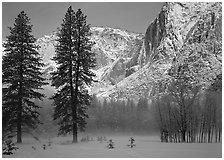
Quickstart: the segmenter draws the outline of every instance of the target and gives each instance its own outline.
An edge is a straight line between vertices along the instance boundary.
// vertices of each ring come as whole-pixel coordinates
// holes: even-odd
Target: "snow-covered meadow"
[[[97,136],[92,136],[94,139],[94,141],[84,142],[80,142],[80,136],[79,139],[79,143],[75,144],[71,144],[71,137],[56,137],[51,139],[52,143],[51,147],[47,146],[46,150],[43,149],[43,145],[48,143],[49,139],[41,139],[39,142],[31,138],[23,138],[23,144],[15,144],[20,148],[11,155],[2,157],[19,158],[222,158],[222,143],[162,143],[159,141],[159,137],[153,136],[134,136],[136,143],[136,147],[132,148],[128,147],[130,136],[107,136],[107,141],[97,141]],[[115,149],[109,149],[106,147],[109,139],[112,139],[115,145]]]

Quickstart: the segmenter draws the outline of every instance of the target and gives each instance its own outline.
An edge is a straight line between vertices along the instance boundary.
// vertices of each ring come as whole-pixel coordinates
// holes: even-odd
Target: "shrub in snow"
[[[16,147],[14,143],[13,144],[12,140],[7,140],[3,142],[3,155],[9,155],[13,154],[13,150],[17,150],[19,148],[17,147]]]
[[[116,147],[114,147],[114,143],[111,138],[108,143],[109,143],[107,147],[109,148],[107,149],[112,149]]]

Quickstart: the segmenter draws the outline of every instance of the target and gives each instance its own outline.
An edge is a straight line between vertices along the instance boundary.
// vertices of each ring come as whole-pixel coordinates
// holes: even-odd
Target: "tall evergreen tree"
[[[72,132],[73,134],[73,143],[77,142],[77,133],[79,128],[82,132],[85,128],[86,123],[85,118],[89,118],[86,112],[87,106],[90,105],[90,101],[91,97],[88,93],[87,86],[91,85],[93,81],[95,74],[90,70],[95,67],[96,62],[95,58],[95,54],[91,52],[91,48],[93,44],[90,40],[90,26],[86,24],[86,17],[80,9],[75,13],[70,5],[67,11],[65,17],[57,35],[58,37],[58,44],[56,47],[56,56],[52,59],[57,63],[58,67],[56,71],[52,73],[52,85],[56,87],[57,93],[53,96],[55,108],[54,115],[54,119],[59,119],[59,126],[60,124],[59,134],[66,134]]]
[[[39,115],[38,110],[39,106],[34,103],[34,99],[40,99],[45,96],[38,91],[45,84],[43,76],[41,69],[43,66],[40,55],[37,50],[38,46],[35,44],[36,40],[32,34],[32,25],[30,24],[30,20],[26,14],[22,11],[15,20],[14,27],[9,27],[10,31],[10,34],[7,39],[3,45],[5,47],[3,59],[2,70],[3,74],[2,78],[3,82],[3,122],[7,131],[14,132],[16,131],[17,137],[17,142],[20,143],[22,142],[22,132],[30,128],[35,128],[40,122],[38,118]]]

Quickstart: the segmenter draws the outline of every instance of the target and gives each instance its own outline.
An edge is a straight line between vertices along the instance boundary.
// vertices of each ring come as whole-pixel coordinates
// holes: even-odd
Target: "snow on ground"
[[[107,137],[107,141],[111,138],[115,144],[115,149],[110,150],[105,146],[108,144],[105,140],[101,143],[97,141],[95,135],[94,141],[84,142],[80,142],[76,144],[71,144],[71,137],[63,137],[51,139],[53,143],[50,149],[48,146],[47,149],[43,151],[42,145],[47,143],[49,139],[42,139],[40,143],[32,139],[27,138],[23,140],[23,144],[17,144],[19,150],[15,151],[13,155],[2,157],[19,158],[84,158],[146,158],[222,158],[222,143],[161,143],[158,137],[148,136],[134,136],[136,143],[136,147],[132,148],[126,147],[129,142],[130,136],[111,136]],[[31,149],[33,145],[37,149],[35,150]]]

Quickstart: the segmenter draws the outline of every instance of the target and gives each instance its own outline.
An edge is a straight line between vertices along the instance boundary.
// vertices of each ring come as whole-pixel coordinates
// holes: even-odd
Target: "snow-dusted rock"
[[[141,65],[141,69],[119,82],[113,90],[108,91],[108,94],[104,93],[104,95],[108,95],[108,97],[119,98],[127,97],[132,98],[138,98],[144,96],[149,97],[150,93],[153,89],[153,85],[155,81],[161,78],[166,75],[168,70],[172,65],[172,61],[174,57],[176,57],[182,47],[191,37],[197,29],[199,24],[203,23],[206,31],[209,32],[215,32],[216,38],[216,43],[222,43],[221,37],[222,29],[222,4],[218,2],[192,3],[194,2],[183,3],[175,2],[173,3],[169,2],[164,5],[161,11],[153,22],[149,26],[146,31],[143,45],[139,54],[138,59],[140,56],[142,61]],[[220,60],[221,53],[216,56],[217,62],[219,58]],[[210,28],[213,22],[214,24],[214,28],[212,31]],[[221,71],[221,68],[217,69]]]
[[[153,90],[153,85],[155,81],[165,75],[172,64],[172,59],[177,56],[178,52],[182,47],[191,37],[194,33],[200,21],[209,21],[209,23],[205,23],[205,25],[210,25],[210,21],[213,21],[215,28],[215,33],[221,35],[222,31],[222,4],[218,2],[186,2],[166,2],[162,8],[161,11],[155,19],[149,26],[146,31],[145,35],[131,32],[125,30],[106,27],[91,27],[91,40],[95,42],[93,50],[96,54],[97,62],[97,66],[94,71],[96,73],[98,82],[90,89],[92,94],[95,94],[100,97],[113,98],[138,98],[142,96],[149,96],[151,91]],[[38,44],[41,46],[40,51],[46,65],[45,69],[46,73],[55,69],[55,65],[53,61],[50,60],[55,53],[54,47],[56,38],[55,33],[38,39]],[[221,37],[217,36],[218,43],[221,43]],[[221,60],[221,55],[217,55],[217,59]],[[209,29],[208,32],[212,32]]]

